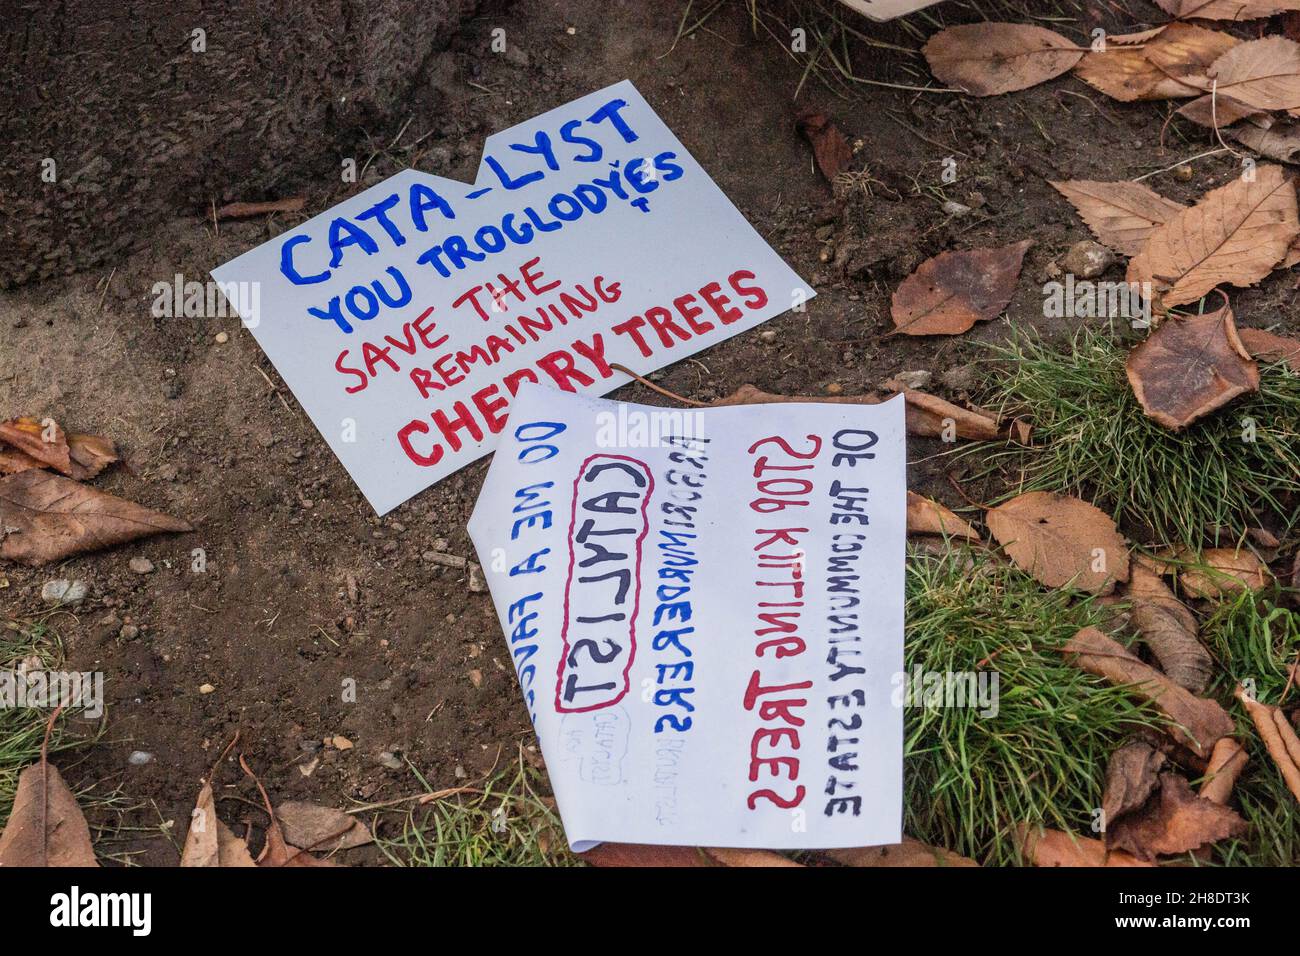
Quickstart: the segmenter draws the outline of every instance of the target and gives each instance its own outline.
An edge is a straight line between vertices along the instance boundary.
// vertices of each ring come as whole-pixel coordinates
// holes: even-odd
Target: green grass
[[[37,708],[0,708],[0,829],[6,823],[12,808],[19,773],[22,769],[38,760],[50,712]],[[38,657],[45,668],[58,667],[62,656],[57,637],[43,621],[0,621],[0,670],[16,669],[22,661],[32,656]],[[60,749],[60,732],[61,716],[51,736],[50,753]]]
[[[986,457],[990,465],[1011,464],[1020,468],[1024,482],[1015,491],[1051,490],[1088,498],[1121,521],[1128,520],[1148,530],[1164,543],[1202,544],[1220,530],[1228,544],[1267,516],[1290,530],[1298,514],[1289,497],[1300,489],[1300,378],[1279,364],[1261,365],[1261,388],[1176,434],[1145,416],[1125,377],[1126,349],[1103,331],[1084,329],[1068,347],[1054,348],[1025,333],[993,351],[1001,362],[989,377],[987,402],[1009,415],[1024,415],[1034,424],[1033,450],[990,451],[990,445],[972,446],[962,454]],[[1244,438],[1248,423],[1253,422],[1253,442]]]
[[[376,829],[378,847],[393,865],[416,867],[466,866],[577,866],[577,858],[569,852],[559,817],[548,800],[541,793],[542,775],[528,766],[521,758],[513,767],[497,774],[481,787],[435,799],[428,804],[396,814],[398,819]],[[420,777],[430,794],[434,790]]]
[[[987,864],[1016,864],[1015,827],[1028,821],[1087,835],[1100,802],[1107,757],[1127,734],[1143,727],[1159,727],[1159,716],[1135,703],[1127,694],[1069,664],[1058,649],[1081,627],[1099,624],[1106,610],[1093,599],[1044,589],[1026,575],[983,552],[957,547],[942,557],[919,552],[909,556],[906,594],[907,608],[906,665],[937,672],[995,670],[999,673],[999,710],[996,717],[981,717],[975,708],[908,708],[905,712],[905,832],[925,842],[959,852]]]

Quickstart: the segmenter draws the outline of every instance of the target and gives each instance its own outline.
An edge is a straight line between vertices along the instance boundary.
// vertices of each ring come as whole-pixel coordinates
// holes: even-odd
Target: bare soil
[[[335,805],[395,798],[420,789],[413,772],[380,763],[382,751],[410,761],[436,787],[476,779],[535,743],[487,593],[470,592],[464,571],[434,566],[421,553],[439,549],[474,559],[465,525],[489,462],[473,465],[378,519],[237,319],[154,318],[152,286],[179,273],[191,280],[292,224],[280,218],[219,225],[181,213],[154,224],[147,249],[93,271],[21,288],[0,298],[0,415],[53,415],[67,427],[117,439],[129,463],[99,478],[101,488],[191,520],[198,530],[73,559],[60,568],[0,567],[0,605],[9,616],[39,614],[41,584],[53,577],[81,578],[92,586],[86,601],[52,618],[74,668],[106,672],[107,732],[65,772],[75,785],[120,790],[135,807],[112,821],[137,828],[113,846],[141,863],[172,864],[202,779],[234,732],[272,795]],[[305,192],[310,215],[407,165],[462,179],[472,177],[485,136],[604,85],[629,77],[763,236],[820,292],[804,314],[788,313],[655,376],[660,385],[696,399],[719,397],[746,383],[784,394],[865,393],[904,369],[932,371],[931,390],[958,402],[968,397],[985,342],[1006,336],[1008,323],[1066,337],[1079,320],[1044,320],[1041,287],[1050,265],[1088,233],[1047,180],[1133,178],[1212,148],[1201,133],[1171,125],[1163,152],[1158,139],[1169,104],[1116,104],[1069,76],[1019,94],[983,100],[882,87],[842,100],[811,78],[793,100],[804,67],[767,35],[754,36],[743,3],[729,4],[673,46],[683,3],[572,0],[562,3],[519,3],[470,22],[447,52],[430,58],[405,123],[371,131],[374,152],[359,184],[314,180],[282,184],[278,193]],[[887,337],[889,294],[922,259],[946,249],[1000,244],[1034,238],[1009,316],[957,338]],[[855,166],[870,172],[869,189],[835,200],[793,123],[798,108],[823,110],[856,142]],[[915,442],[910,486],[959,507],[942,444]],[[1234,300],[1241,325],[1276,323],[1295,301],[1291,281],[1273,279]],[[920,56],[859,46],[858,74],[908,86],[928,82]],[[1230,155],[1196,161],[1190,180],[1163,172],[1148,183],[1184,203],[1236,173]],[[261,815],[237,802],[257,797],[230,766],[221,811],[238,831]],[[1116,33],[1161,20],[1154,5],[1137,0],[1098,21]],[[1051,25],[1084,43],[1097,5],[1079,3],[1076,21]],[[490,30],[504,26],[512,52],[491,53]],[[661,404],[645,387],[632,384],[617,397]],[[957,159],[958,181],[944,186],[940,177],[945,156]],[[891,27],[873,35],[914,48],[916,40]],[[157,569],[141,576],[127,566],[139,554]],[[945,199],[973,206],[964,217],[942,211]],[[192,571],[194,548],[206,554],[206,572]],[[154,754],[142,767],[127,763],[136,749]],[[348,678],[356,680],[356,703],[341,699]],[[322,742],[339,735],[354,745],[344,751]],[[170,841],[157,828],[172,820]]]

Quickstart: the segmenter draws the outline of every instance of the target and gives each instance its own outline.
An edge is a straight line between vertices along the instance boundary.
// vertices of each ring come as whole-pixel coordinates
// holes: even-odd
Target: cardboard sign
[[[880,405],[794,404],[676,410],[605,401],[528,384],[520,393],[469,526],[540,744],[569,841],[579,852],[601,841],[773,848],[828,848],[896,843],[901,840],[902,711],[890,695],[903,668],[904,552],[906,521],[904,402],[901,396]]]
[[[677,361],[801,304],[815,294],[756,233],[628,81],[624,81],[490,137],[473,186],[408,169],[214,270],[213,276],[368,500],[380,514],[493,449],[521,384],[539,381],[567,391],[603,393],[629,381],[612,363],[643,373]]]

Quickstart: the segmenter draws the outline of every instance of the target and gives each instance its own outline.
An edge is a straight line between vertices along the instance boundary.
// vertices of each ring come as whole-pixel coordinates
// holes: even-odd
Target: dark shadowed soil
[[[0,296],[0,415],[53,415],[66,427],[117,439],[129,463],[95,482],[106,490],[189,519],[198,530],[70,560],[58,568],[0,567],[0,605],[8,616],[41,613],[40,586],[52,577],[81,578],[92,588],[85,602],[52,618],[74,668],[106,672],[107,735],[66,772],[74,784],[118,788],[137,806],[119,821],[142,829],[113,847],[144,863],[173,864],[200,782],[234,732],[272,795],[336,805],[395,798],[421,789],[411,770],[385,767],[382,752],[410,761],[436,787],[476,778],[535,743],[487,593],[470,592],[466,574],[422,559],[431,549],[474,558],[465,525],[489,462],[472,465],[378,520],[237,319],[154,318],[152,286],[179,273],[194,280],[298,219],[213,224],[180,211],[168,221],[152,222],[146,250],[89,271]],[[674,46],[682,2],[522,2],[472,22],[445,53],[430,58],[405,118],[371,133],[362,183],[316,180],[281,183],[278,194],[305,193],[306,217],[408,165],[463,179],[473,175],[485,136],[604,85],[629,78],[760,232],[820,293],[803,314],[789,313],[654,376],[661,386],[700,400],[719,397],[746,383],[789,395],[868,392],[903,370],[932,371],[931,390],[958,402],[969,395],[983,343],[1005,336],[1008,322],[1064,337],[1079,320],[1044,320],[1041,289],[1052,263],[1088,233],[1047,179],[1130,179],[1211,149],[1201,132],[1174,125],[1158,143],[1169,104],[1115,104],[1068,76],[1027,92],[984,100],[879,87],[845,100],[809,78],[794,102],[803,67],[769,36],[754,37],[743,3],[729,4]],[[922,259],[946,249],[999,244],[1034,238],[1009,316],[956,338],[889,338],[889,294]],[[797,108],[825,111],[856,144],[855,166],[871,173],[860,189],[834,198],[794,125]],[[959,508],[942,443],[913,443],[912,487]],[[1292,314],[1293,284],[1283,276],[1235,299],[1241,325],[1262,325]],[[1195,161],[1188,180],[1163,172],[1148,183],[1185,203],[1236,174],[1230,156]],[[911,86],[930,83],[919,55],[860,47],[857,73]],[[221,809],[238,831],[261,816],[233,799],[256,800],[255,790],[239,783]],[[1154,6],[1134,0],[1131,19],[1109,9],[1101,23],[1117,31],[1156,20]],[[1050,24],[1083,42],[1091,20]],[[617,395],[656,404],[664,400],[635,384]],[[491,53],[490,30],[505,27],[511,50]],[[915,50],[916,40],[893,27],[877,35]],[[157,569],[141,576],[127,566],[139,554]],[[957,159],[957,182],[940,179],[948,156]],[[959,217],[943,211],[949,199],[973,208]],[[142,767],[127,764],[136,749],[154,754]],[[193,571],[194,549],[203,549],[207,570]],[[348,678],[356,681],[356,703],[342,699]],[[352,749],[322,743],[340,735]]]

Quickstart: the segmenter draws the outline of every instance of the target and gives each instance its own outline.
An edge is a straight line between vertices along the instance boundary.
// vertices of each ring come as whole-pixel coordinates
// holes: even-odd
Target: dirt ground
[[[416,766],[434,787],[479,777],[535,743],[487,594],[470,592],[465,572],[431,565],[421,554],[438,549],[474,558],[465,526],[489,462],[484,459],[378,519],[238,320],[151,317],[152,286],[179,273],[191,280],[285,228],[285,220],[220,224],[180,214],[159,224],[147,250],[101,269],[0,296],[0,413],[52,415],[69,428],[112,436],[129,463],[95,482],[106,490],[188,519],[198,528],[39,569],[0,567],[0,603],[7,614],[41,614],[40,588],[51,577],[81,578],[91,586],[86,601],[52,618],[74,669],[105,671],[108,721],[104,738],[65,772],[75,785],[120,791],[133,806],[118,822],[139,829],[114,846],[140,863],[173,864],[200,782],[235,731],[272,795],[335,805],[395,798],[421,789],[410,768],[390,769],[389,753]],[[407,165],[463,179],[472,176],[485,136],[604,85],[629,78],[760,232],[820,292],[804,314],[788,313],[655,376],[661,385],[698,400],[720,396],[745,383],[788,394],[868,391],[904,369],[934,372],[931,390],[955,401],[966,397],[983,342],[1004,336],[1007,322],[989,323],[958,339],[887,338],[889,293],[921,260],[942,250],[1034,239],[1008,321],[1062,337],[1079,321],[1043,319],[1041,286],[1052,264],[1088,232],[1046,179],[1131,179],[1212,147],[1171,127],[1163,152],[1158,140],[1168,104],[1116,104],[1068,76],[1026,92],[984,100],[877,87],[857,100],[840,98],[811,78],[793,100],[804,67],[768,36],[754,37],[743,3],[729,4],[674,45],[683,2],[527,2],[470,23],[448,52],[432,59],[406,126],[372,131],[376,152],[359,184],[291,183],[309,197],[303,219]],[[837,203],[793,124],[799,107],[820,108],[859,142],[856,163],[872,173],[871,193]],[[1295,301],[1291,282],[1272,280],[1236,299],[1240,325],[1276,323]],[[860,47],[859,74],[911,86],[929,82],[920,56]],[[910,486],[958,507],[941,445],[916,441]],[[1149,183],[1185,203],[1233,175],[1236,167],[1219,156],[1195,162],[1190,180],[1163,172]],[[1154,6],[1136,0],[1105,12],[1100,25],[1119,31],[1159,20]],[[1050,24],[1082,42],[1092,20]],[[489,32],[504,25],[511,52],[491,53]],[[636,401],[663,401],[635,384],[615,394]],[[958,181],[945,186],[940,177],[945,156],[957,159]],[[891,27],[876,35],[915,49],[915,40]],[[958,218],[942,210],[947,199],[974,207]],[[156,566],[143,576],[127,566],[139,554]],[[356,703],[341,699],[346,679],[356,680]],[[355,745],[345,751],[322,742],[338,734]],[[192,571],[192,552],[202,548],[207,571]],[[140,767],[127,762],[137,749],[154,755]],[[1055,4],[1085,18],[1084,4]],[[958,4],[946,20],[971,18]],[[173,820],[171,841],[158,828]],[[227,792],[256,797],[245,785]]]

